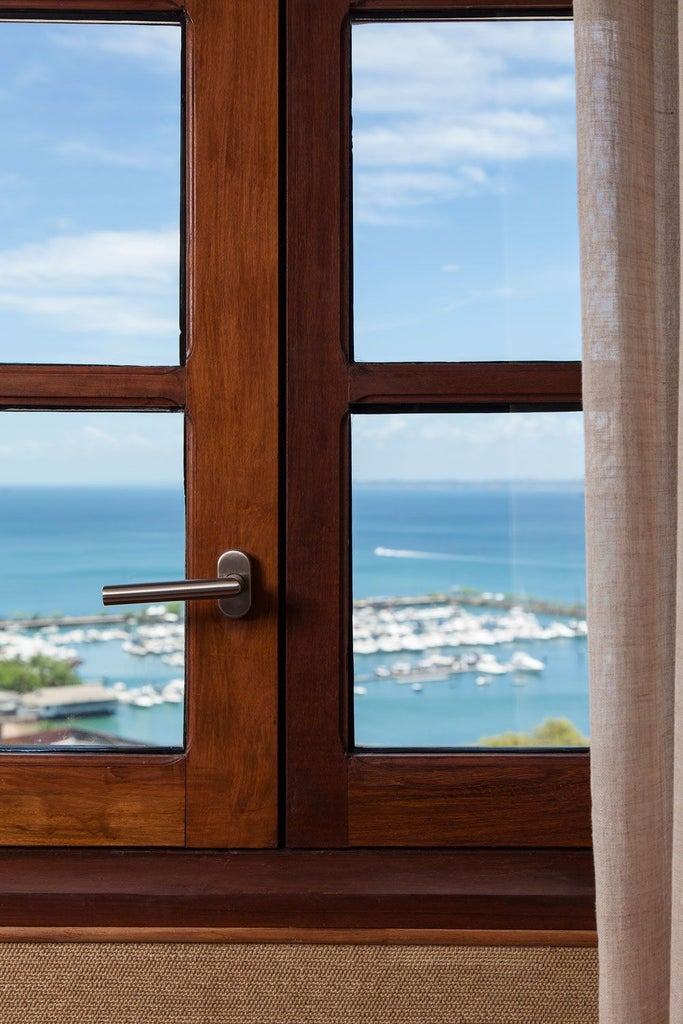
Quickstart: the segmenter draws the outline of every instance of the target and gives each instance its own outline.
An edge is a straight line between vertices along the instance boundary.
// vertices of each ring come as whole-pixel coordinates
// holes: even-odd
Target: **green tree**
[[[73,668],[66,663],[49,658],[43,655],[34,655],[27,663],[17,659],[0,662],[0,690],[27,693],[40,688],[56,686],[76,685],[81,682]]]
[[[508,731],[493,737],[485,737],[479,740],[478,746],[491,747],[556,747],[589,746],[589,739],[581,733],[571,721],[565,718],[547,719],[537,726],[529,733]]]

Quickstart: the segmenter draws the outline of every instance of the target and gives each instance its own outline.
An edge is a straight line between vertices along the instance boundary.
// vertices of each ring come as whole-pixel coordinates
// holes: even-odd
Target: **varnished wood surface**
[[[587,754],[513,754],[505,755],[477,754],[431,755],[366,755],[349,758],[349,839],[352,846],[407,845],[586,847],[592,843],[589,790],[589,759]]]
[[[131,13],[140,15],[141,21],[144,21],[144,14],[157,14],[161,13],[180,14],[187,5],[181,0],[58,0],[50,4],[49,0],[0,0],[0,13],[6,17],[12,14],[20,17],[28,13],[41,15],[47,18],[57,16],[67,12],[102,14],[110,13],[121,14]]]
[[[387,17],[393,14],[400,16],[412,15],[425,19],[432,17],[482,12],[491,17],[497,14],[509,16],[527,14],[542,18],[545,14],[571,16],[572,6],[564,0],[489,0],[351,0],[351,9],[354,15],[365,15],[380,14]]]
[[[170,765],[163,759],[129,761],[119,755],[0,757],[0,844],[184,845],[186,822],[191,845],[270,846],[277,839],[277,493],[278,279],[277,0],[257,0],[249,4],[191,0],[186,4],[67,1],[52,5],[52,17],[69,11],[122,12],[187,11],[186,147],[188,191],[186,218],[188,367],[0,366],[0,405],[19,408],[180,408],[187,404],[188,575],[213,578],[219,554],[230,548],[243,549],[254,559],[254,611],[246,620],[230,621],[210,602],[188,609],[188,755]],[[39,11],[49,6],[28,3],[23,10]]]
[[[0,922],[5,929],[24,928],[259,929],[418,932],[447,931],[584,932],[595,929],[592,856],[589,851],[564,850],[542,851],[383,851],[379,850],[294,852],[86,851],[0,850]]]
[[[554,931],[423,929],[228,928],[80,928],[41,928],[21,927],[7,928],[0,926],[0,942],[102,943],[148,943],[319,944],[413,945],[428,946],[453,945],[457,946],[597,948],[597,931]]]
[[[0,407],[89,409],[94,408],[182,408],[185,401],[185,370],[181,367],[128,367],[61,365],[53,364],[43,366],[7,364],[0,366]]]
[[[345,234],[340,214],[342,134],[339,121],[343,85],[340,44],[346,9],[345,0],[298,0],[287,5],[287,188],[287,572],[287,842],[297,846],[343,846],[347,842],[344,697],[345,637],[348,615],[347,540],[346,521],[348,451],[345,446],[347,405],[346,354],[348,347],[340,304],[343,278],[342,249]]]
[[[581,369],[579,362],[452,363],[353,363],[349,361],[350,262],[349,229],[350,171],[348,105],[350,78],[348,43],[350,22],[356,17],[472,12],[475,6],[454,0],[442,3],[329,0],[289,0],[287,20],[288,113],[287,118],[288,195],[287,220],[287,481],[287,708],[287,840],[291,846],[512,845],[581,846],[590,844],[588,759],[475,755],[347,756],[349,576],[349,413],[382,410],[418,412],[431,408],[580,409]],[[570,10],[567,5],[509,3],[477,5],[482,12]]]
[[[4,846],[77,846],[86,845],[153,846],[182,845],[184,841],[184,757],[85,755],[74,753],[69,755],[49,754],[0,754],[0,843]]]
[[[356,363],[349,367],[348,397],[351,403],[359,404],[390,405],[415,403],[423,405],[466,404],[475,401],[480,404],[493,403],[513,405],[546,404],[550,406],[581,403],[581,366],[580,362],[538,363],[511,362],[507,363]]]
[[[196,579],[215,575],[217,557],[227,549],[241,549],[253,558],[253,610],[245,619],[226,619],[212,602],[188,607],[189,732],[187,790],[187,841],[190,846],[266,847],[277,841],[278,779],[277,731],[278,397],[278,0],[230,3],[193,0],[188,3],[188,155],[189,169],[188,306],[190,320],[187,380],[188,575]]]

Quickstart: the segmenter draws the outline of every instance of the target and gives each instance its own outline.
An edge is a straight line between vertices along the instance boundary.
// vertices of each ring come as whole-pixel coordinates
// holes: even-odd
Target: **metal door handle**
[[[174,581],[108,586],[102,588],[102,599],[105,606],[161,601],[190,600],[212,598],[218,598],[219,610],[229,618],[238,618],[247,614],[251,606],[251,569],[249,557],[241,551],[226,551],[218,559],[216,579]]]

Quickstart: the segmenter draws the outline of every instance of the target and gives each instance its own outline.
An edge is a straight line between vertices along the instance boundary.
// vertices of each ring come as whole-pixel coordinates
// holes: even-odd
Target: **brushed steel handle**
[[[217,578],[211,579],[174,581],[105,586],[102,590],[102,601],[105,606],[160,601],[191,600],[217,598],[219,607],[223,614],[231,618],[238,618],[247,614],[251,606],[251,567],[249,557],[240,551],[226,551],[219,557],[217,568]]]

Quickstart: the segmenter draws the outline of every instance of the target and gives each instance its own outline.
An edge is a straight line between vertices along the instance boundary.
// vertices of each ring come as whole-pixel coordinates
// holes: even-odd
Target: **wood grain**
[[[540,3],[533,0],[351,0],[351,9],[355,17],[365,15],[370,16],[379,14],[388,17],[393,14],[404,17],[412,14],[417,18],[424,19],[482,12],[490,17],[496,16],[528,14],[537,17],[548,15],[571,17],[572,5],[564,0],[544,0]]]
[[[188,575],[213,578],[219,554],[229,548],[241,548],[255,557],[254,613],[246,620],[232,623],[209,602],[188,612],[188,756],[170,763],[162,757],[128,761],[119,754],[0,756],[0,843],[39,844],[184,845],[186,817],[191,845],[271,846],[277,838],[277,481],[278,290],[277,1],[263,0],[247,5],[196,1],[188,4],[186,99],[188,199],[186,245],[189,354],[186,367],[3,366],[0,375],[0,405],[19,408],[182,408],[187,400]],[[68,11],[139,12],[177,10],[178,4],[67,3],[52,6],[52,17]]]
[[[492,946],[586,948],[597,947],[597,931],[544,931],[425,929],[247,928],[114,928],[100,927],[80,928],[0,927],[0,942],[105,943],[227,943],[311,944],[420,945]]]
[[[71,846],[91,845],[154,846],[182,845],[184,841],[184,757],[118,755],[0,754],[0,844],[26,846],[38,845]]]
[[[345,0],[298,0],[287,7],[287,96],[287,335],[287,622],[287,842],[297,846],[341,846],[347,842],[345,749],[345,631],[348,627],[348,451],[346,446],[348,397],[345,323],[340,307],[343,276],[342,253],[344,234],[341,213],[343,143],[339,121],[343,86],[340,42],[347,9]]]
[[[356,363],[349,367],[348,397],[350,403],[395,406],[399,404],[444,405],[496,403],[500,405],[545,406],[551,407],[572,405],[581,407],[581,364],[577,362],[537,363],[511,362],[507,363]]]
[[[590,847],[591,841],[589,786],[589,760],[587,754],[514,754],[505,755],[471,754],[435,755],[367,755],[349,759],[349,843],[360,846],[397,845],[433,846]]]
[[[257,928],[261,929],[424,932],[441,931],[585,932],[595,930],[592,856],[588,851],[401,850],[216,852],[166,851],[153,852],[80,850],[66,851],[0,850],[0,921],[3,927],[193,929]]]
[[[440,363],[355,363],[349,360],[350,274],[350,24],[354,19],[445,16],[480,11],[494,17],[498,12],[570,13],[570,6],[514,2],[475,5],[459,2],[397,1],[289,0],[287,20],[287,480],[287,838],[290,846],[402,846],[493,845],[588,846],[590,841],[588,757],[458,755],[349,755],[347,720],[350,595],[349,480],[349,413],[382,410],[420,412],[429,408],[580,409],[582,368],[578,362]]]
[[[117,14],[130,14],[139,15],[141,22],[145,20],[144,15],[168,13],[178,15],[186,9],[183,0],[59,0],[56,4],[46,0],[22,0],[18,3],[14,0],[0,0],[0,11],[7,17],[13,15],[19,18],[28,14],[38,14],[46,20],[58,17],[67,12],[90,13],[94,15]]]
[[[0,367],[0,407],[92,409],[136,408],[171,409],[182,408],[185,402],[185,370],[181,367],[131,367],[52,365],[39,366],[10,364]]]
[[[278,0],[253,0],[249,3],[211,3],[195,0],[188,4],[188,179],[191,183],[188,217],[188,306],[190,326],[187,368],[188,576],[199,578],[215,575],[216,559],[225,549],[241,549],[254,561],[253,611],[243,620],[227,620],[213,603],[188,608],[189,733],[187,791],[187,841],[190,846],[272,846],[277,840],[277,669],[278,482]]]

